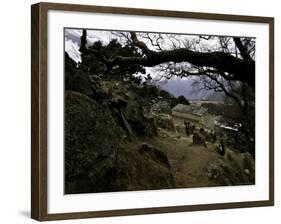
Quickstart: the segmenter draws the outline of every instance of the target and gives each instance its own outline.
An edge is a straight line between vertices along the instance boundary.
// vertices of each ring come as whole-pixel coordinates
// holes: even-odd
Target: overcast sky
[[[82,29],[65,29],[65,50],[69,55],[71,58],[77,62],[81,60],[80,55],[79,49],[80,45],[80,38],[82,34]],[[90,45],[94,42],[100,40],[102,40],[105,44],[107,43],[113,38],[110,32],[108,31],[88,30],[87,31],[87,44]]]

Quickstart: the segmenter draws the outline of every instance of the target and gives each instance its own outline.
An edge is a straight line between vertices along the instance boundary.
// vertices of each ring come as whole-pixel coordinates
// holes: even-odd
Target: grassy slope
[[[161,137],[138,139],[137,142],[131,143],[129,147],[131,148],[138,144],[145,142],[166,153],[169,160],[175,183],[175,188],[200,187],[220,186],[231,185],[237,185],[254,184],[254,161],[243,154],[237,153],[231,150],[227,149],[225,156],[221,156],[215,151],[216,145],[211,143],[207,143],[207,147],[194,145],[192,143],[192,137],[187,137],[183,134],[172,132],[167,132],[168,137]],[[249,169],[252,173],[250,175],[245,173],[245,169]]]

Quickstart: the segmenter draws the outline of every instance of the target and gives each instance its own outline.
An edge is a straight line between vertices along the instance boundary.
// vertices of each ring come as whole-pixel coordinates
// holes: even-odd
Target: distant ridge
[[[187,98],[185,99],[192,100],[198,100],[223,101],[225,95],[221,92],[216,92],[212,90],[206,90],[201,88],[204,87],[199,84],[200,83],[195,83],[195,79],[172,79],[166,82],[158,82],[159,87],[162,89],[167,91],[173,95],[177,97],[181,95],[182,95]]]

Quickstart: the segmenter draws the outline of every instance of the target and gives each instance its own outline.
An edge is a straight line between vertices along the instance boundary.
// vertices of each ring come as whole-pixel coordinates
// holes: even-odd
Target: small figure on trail
[[[221,141],[217,148],[217,152],[222,156],[226,155],[225,154],[225,147],[222,141]]]
[[[215,135],[217,135],[215,131],[213,134],[213,143],[215,143],[217,138],[217,136]]]
[[[217,138],[215,130],[214,132],[212,131],[206,131],[205,133],[206,141],[210,142],[215,143]]]
[[[187,137],[188,136],[190,135],[190,122],[184,121],[184,124]]]
[[[194,134],[194,132],[196,128],[196,126],[192,123],[190,123],[190,134]]]
[[[205,138],[207,133],[204,128],[200,128],[199,131]]]

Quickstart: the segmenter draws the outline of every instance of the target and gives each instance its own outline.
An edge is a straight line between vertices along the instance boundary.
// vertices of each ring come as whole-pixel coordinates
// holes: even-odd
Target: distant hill
[[[218,92],[216,92],[212,90],[204,90],[200,84],[195,84],[195,80],[193,79],[173,79],[166,82],[158,83],[159,87],[162,89],[167,91],[173,95],[177,97],[181,95],[185,96],[187,100],[206,100],[219,101],[223,101],[224,97],[224,93]]]

